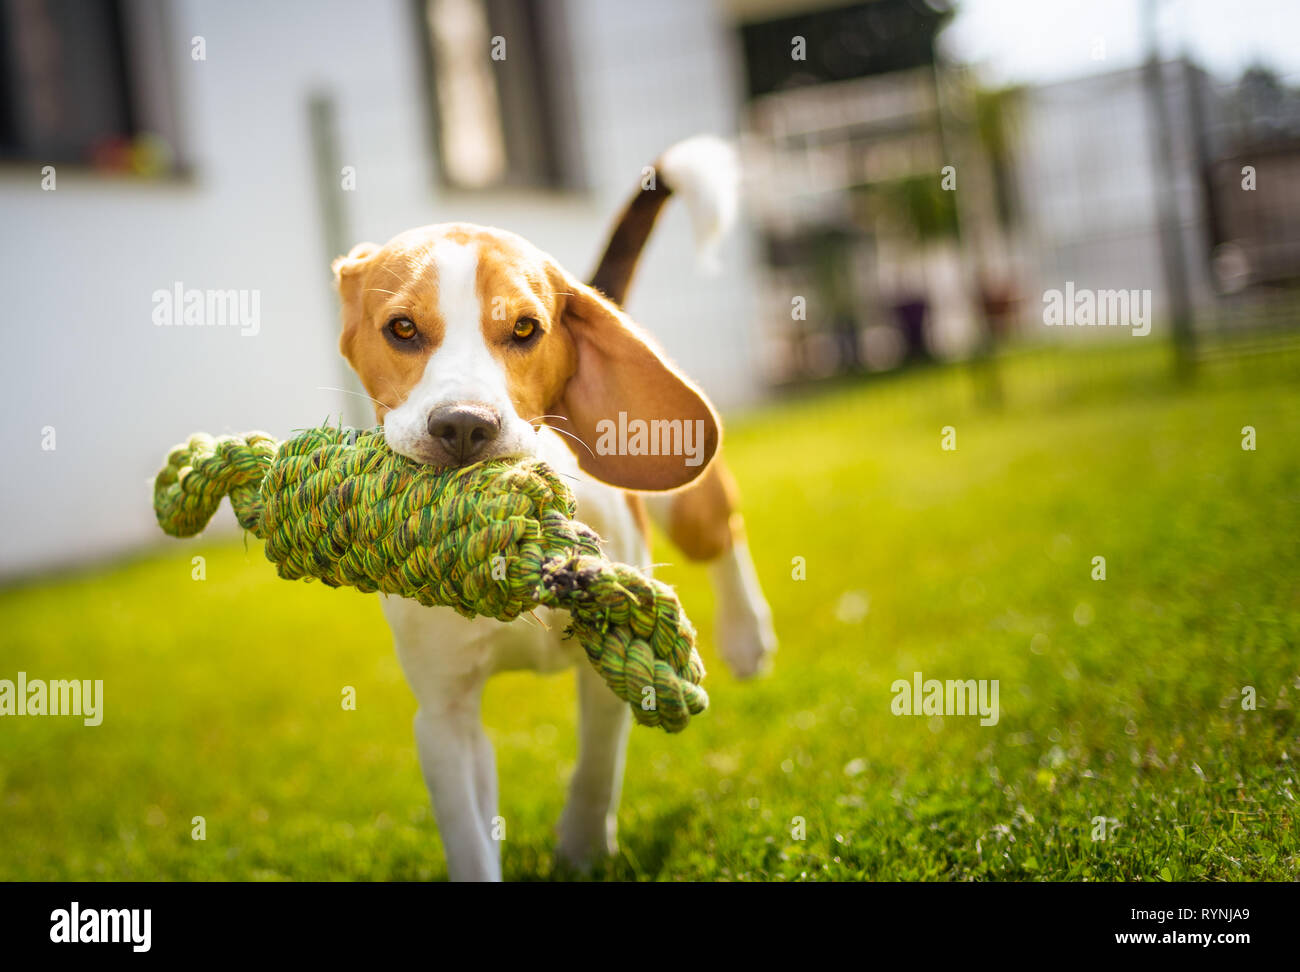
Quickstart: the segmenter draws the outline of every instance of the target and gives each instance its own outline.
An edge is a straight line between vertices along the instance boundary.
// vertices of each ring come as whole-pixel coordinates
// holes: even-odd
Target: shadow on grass
[[[617,881],[655,881],[659,879],[679,836],[685,832],[695,808],[689,803],[682,802],[660,812],[651,819],[643,818],[635,828],[621,827],[619,837],[620,849],[618,855],[595,864],[589,871],[582,871],[556,859],[550,872],[515,876],[510,879],[520,881],[598,882]]]
[[[648,826],[646,824],[620,832],[620,855],[607,864],[608,879],[658,881],[680,835],[689,831],[688,824],[696,809],[690,802],[681,802],[660,811]]]

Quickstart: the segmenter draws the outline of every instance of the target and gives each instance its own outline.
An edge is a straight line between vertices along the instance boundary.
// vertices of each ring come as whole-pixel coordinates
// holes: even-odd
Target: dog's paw
[[[583,821],[566,813],[561,819],[557,829],[558,839],[556,854],[559,861],[566,866],[580,872],[588,872],[601,862],[616,855],[619,849],[616,834],[616,822],[603,819],[596,821]]]
[[[777,651],[777,639],[770,613],[754,610],[743,610],[720,616],[716,621],[715,630],[720,654],[735,677],[742,680],[752,678],[769,668],[772,656]]]

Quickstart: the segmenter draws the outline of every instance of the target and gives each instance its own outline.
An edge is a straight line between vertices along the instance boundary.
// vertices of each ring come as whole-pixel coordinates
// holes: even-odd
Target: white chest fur
[[[489,618],[466,619],[447,607],[425,607],[408,598],[381,596],[383,610],[394,636],[395,646],[406,676],[422,705],[455,689],[456,684],[470,684],[499,671],[522,669],[547,672],[569,667],[582,659],[582,647],[564,634],[568,615],[543,608],[509,623]],[[602,538],[607,557],[645,567],[650,559],[624,494],[583,474],[557,434],[543,427],[538,436],[538,454],[568,481],[577,499],[577,518],[595,530]]]

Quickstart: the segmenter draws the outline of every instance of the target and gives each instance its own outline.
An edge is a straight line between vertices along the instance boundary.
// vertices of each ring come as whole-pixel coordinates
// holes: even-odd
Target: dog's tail
[[[716,269],[716,247],[735,219],[738,198],[739,168],[736,152],[728,142],[712,135],[697,135],[675,144],[663,153],[653,166],[654,179],[628,202],[611,234],[599,263],[591,278],[591,285],[618,304],[623,305],[640,256],[664,205],[672,194],[679,193],[685,200],[691,215],[699,259],[707,269]]]
[[[717,597],[717,636],[721,653],[738,678],[746,678],[759,672],[777,645],[769,608],[761,592],[745,538],[735,485],[719,450],[697,480],[672,493],[643,496],[629,492],[635,506],[645,504],[673,542],[691,560],[709,563]],[[590,284],[619,305],[624,303],[637,263],[663,206],[674,192],[684,196],[692,218],[698,255],[706,267],[712,265],[716,246],[737,215],[739,167],[734,148],[717,137],[700,135],[672,145],[654,165],[655,179],[629,200],[612,231]]]

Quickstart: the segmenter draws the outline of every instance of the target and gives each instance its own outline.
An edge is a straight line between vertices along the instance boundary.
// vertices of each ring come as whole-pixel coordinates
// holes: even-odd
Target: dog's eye
[[[536,332],[539,325],[535,319],[526,317],[522,317],[517,320],[514,325],[513,332],[515,339],[521,341],[525,341],[532,337]]]
[[[408,319],[402,318],[398,318],[391,321],[388,326],[390,333],[396,338],[402,341],[408,341],[414,338],[418,334],[418,330],[414,323]]]

